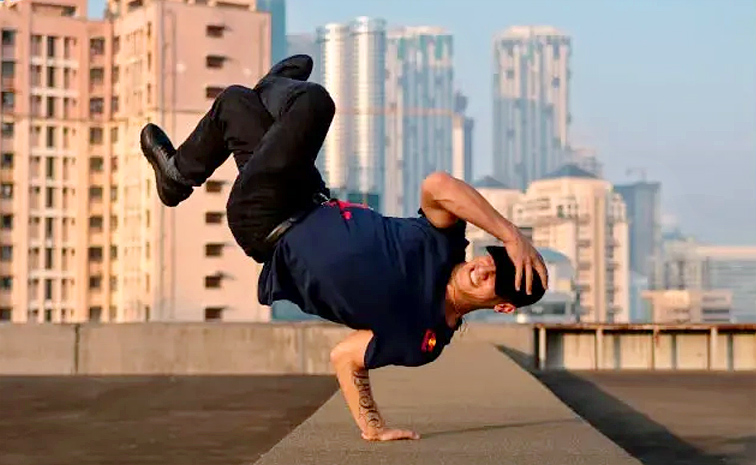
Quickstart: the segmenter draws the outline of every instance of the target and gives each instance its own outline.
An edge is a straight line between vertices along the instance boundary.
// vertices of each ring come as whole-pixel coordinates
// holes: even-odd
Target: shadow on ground
[[[695,415],[695,403],[727,402],[728,393],[714,388],[698,390],[686,388],[685,383],[710,383],[720,374],[708,372],[693,375],[673,372],[662,373],[646,372],[572,372],[561,370],[536,371],[533,356],[505,347],[498,348],[536,377],[562,401],[594,427],[645,465],[751,465],[756,463],[756,423],[750,429],[723,425],[721,417],[709,424],[695,425],[705,430],[710,427],[710,433],[704,436],[692,436],[680,437],[669,430],[690,421],[701,421],[702,415]],[[638,398],[653,396],[655,390],[666,389],[665,395],[675,395],[675,385],[679,386],[677,393],[691,398],[680,404],[664,405],[662,409],[641,412],[600,386],[613,384],[625,384],[624,397]],[[744,403],[746,411],[740,412],[743,421],[753,417],[756,401],[749,396]],[[754,374],[738,376],[739,390],[747,389],[756,378]]]

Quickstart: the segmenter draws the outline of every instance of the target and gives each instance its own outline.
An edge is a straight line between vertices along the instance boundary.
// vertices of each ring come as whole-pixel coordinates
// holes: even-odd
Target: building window
[[[90,39],[90,54],[94,56],[99,56],[105,54],[105,39],[101,37],[98,37]]]
[[[89,247],[88,252],[88,258],[90,262],[100,263],[103,259],[103,251],[102,247],[97,246],[95,247]]]
[[[112,96],[111,99],[111,110],[114,114],[115,113],[119,111],[119,97],[117,96]]]
[[[2,125],[1,131],[1,135],[6,138],[12,138],[14,135],[14,124],[9,122],[3,122]]]
[[[224,307],[205,307],[205,321],[221,321],[223,313]]]
[[[104,167],[104,159],[101,157],[93,157],[91,158],[90,159],[90,172],[102,172]]]
[[[0,216],[0,229],[12,229],[13,227],[13,215],[9,214],[5,214],[5,215]]]
[[[45,249],[45,270],[49,270],[53,268],[53,261],[54,253],[53,249],[49,247]]]
[[[89,279],[89,288],[92,289],[100,289],[102,284],[102,280],[101,276],[91,276]]]
[[[104,80],[104,68],[100,67],[95,68],[91,68],[89,77],[90,81],[90,86],[98,86],[103,84]]]
[[[214,99],[222,92],[224,88],[223,87],[213,86],[209,86],[207,87],[206,88],[206,98],[210,99]]]
[[[47,70],[47,87],[52,88],[56,87],[56,69],[53,67],[48,67]]]
[[[13,197],[13,184],[9,183],[4,183],[0,184],[0,198],[5,199],[12,199]]]
[[[54,118],[56,115],[56,98],[54,97],[47,97],[46,102],[46,114],[48,118]]]
[[[222,252],[223,250],[224,244],[220,243],[209,243],[211,244],[206,244],[205,249],[205,255],[209,257],[218,257],[222,256]]]
[[[45,190],[45,204],[46,208],[54,208],[54,188],[48,186]]]
[[[2,61],[2,64],[0,66],[0,76],[5,79],[13,79],[15,76],[15,63],[12,61]]]
[[[103,141],[103,129],[99,127],[91,127],[89,131],[89,143],[92,145],[101,145]]]
[[[224,26],[220,25],[208,25],[206,28],[206,36],[208,37],[219,38],[223,37],[224,30]]]
[[[1,277],[0,278],[0,290],[8,291],[12,290],[13,278],[10,276],[3,276]]]
[[[205,188],[206,192],[211,193],[220,193],[222,190],[223,182],[210,180],[205,183]]]
[[[0,249],[0,261],[7,262],[12,261],[13,255],[13,247],[9,245],[3,245]]]
[[[56,54],[56,51],[57,37],[52,36],[48,36],[47,39],[47,57],[50,58],[55,58]]]
[[[103,191],[102,187],[97,186],[93,186],[89,188],[89,199],[92,200],[101,200],[103,196]]]
[[[31,42],[31,55],[35,57],[41,56],[42,52],[42,37],[39,35],[32,35]]]
[[[100,322],[102,317],[102,307],[100,306],[91,306],[93,307],[89,307],[89,321],[92,322]]]
[[[54,234],[54,222],[53,218],[45,218],[45,238],[48,239],[52,239]]]
[[[219,69],[222,68],[225,60],[225,57],[217,55],[207,55],[206,58],[206,67],[209,68]]]
[[[15,30],[7,29],[2,29],[2,45],[5,46],[14,46],[15,44],[16,32]]]
[[[206,276],[205,279],[205,288],[220,288],[221,286],[221,281],[222,277],[219,275],[213,275],[211,276]]]
[[[14,156],[12,152],[3,152],[0,161],[0,166],[1,168],[12,169],[14,165]]]
[[[9,91],[5,91],[0,93],[0,97],[2,104],[3,110],[8,111],[12,111],[15,106],[15,94]]]
[[[46,147],[49,148],[54,148],[55,146],[55,134],[56,132],[54,127],[47,127],[46,130]]]
[[[89,226],[90,230],[95,231],[102,231],[104,222],[102,216],[93,216],[89,218]]]
[[[12,308],[6,307],[0,307],[0,321],[11,321],[12,317]]]
[[[118,255],[118,251],[117,246],[110,246],[110,256],[111,260],[113,260],[117,259]]]
[[[206,212],[205,217],[206,224],[220,224],[223,222],[224,214],[221,212]]]
[[[53,157],[46,157],[46,178],[49,179],[53,179],[55,175],[55,161]]]
[[[98,115],[102,115],[104,111],[104,102],[103,98],[98,97],[90,99],[90,115],[93,116]]]

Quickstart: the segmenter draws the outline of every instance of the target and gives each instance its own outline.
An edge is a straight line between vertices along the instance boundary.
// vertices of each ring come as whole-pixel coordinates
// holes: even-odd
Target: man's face
[[[463,293],[484,305],[490,305],[495,311],[503,313],[511,313],[516,309],[512,304],[505,302],[495,293],[496,267],[493,259],[489,254],[475,258],[468,262],[460,269],[458,282],[460,289]]]

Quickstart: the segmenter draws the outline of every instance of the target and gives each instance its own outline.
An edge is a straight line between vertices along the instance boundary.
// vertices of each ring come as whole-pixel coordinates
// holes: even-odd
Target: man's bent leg
[[[273,247],[264,241],[272,229],[293,215],[312,206],[312,198],[316,193],[325,191],[325,184],[314,164],[334,116],[335,106],[329,94],[322,86],[315,84],[306,84],[291,101],[279,120],[274,123],[263,137],[234,184],[227,205],[228,224],[236,240],[248,255],[260,262],[267,260]]]
[[[231,153],[250,153],[259,143],[265,133],[273,123],[273,119],[264,107],[257,92],[244,86],[232,85],[223,90],[216,98],[211,108],[203,117],[194,130],[177,150],[174,159],[175,165],[182,177],[194,186],[202,185],[212,174],[215,170],[223,164]]]

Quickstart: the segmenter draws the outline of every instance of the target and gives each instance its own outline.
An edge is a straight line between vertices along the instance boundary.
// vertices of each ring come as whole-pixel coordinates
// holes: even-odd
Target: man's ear
[[[494,310],[499,313],[508,313],[506,314],[513,313],[516,309],[516,308],[513,304],[509,303],[500,303],[495,305]]]

